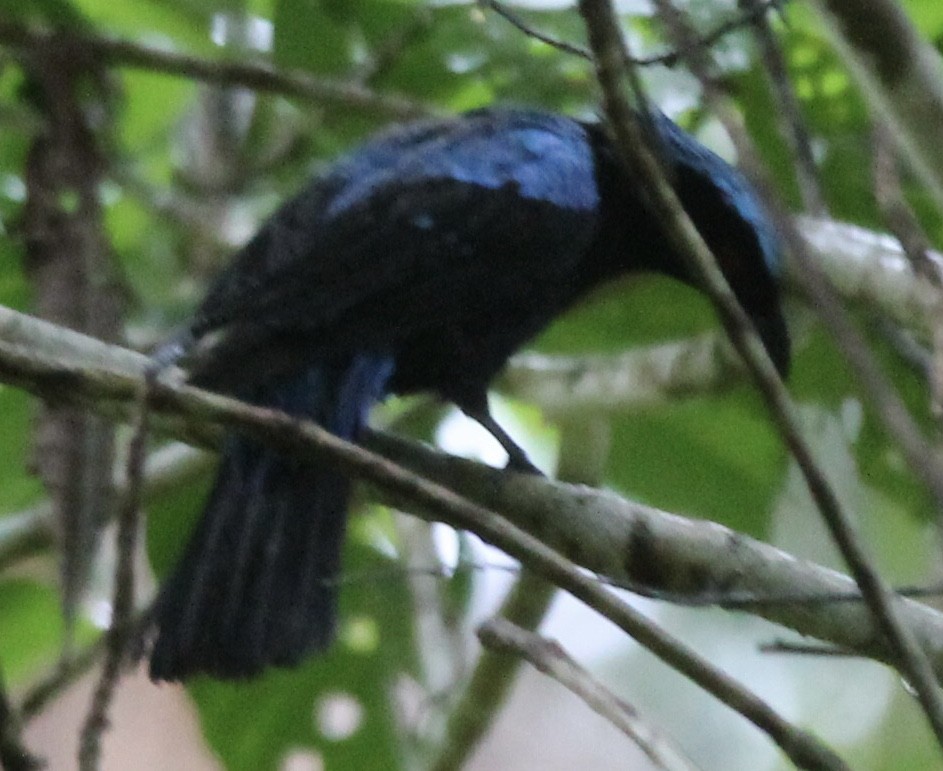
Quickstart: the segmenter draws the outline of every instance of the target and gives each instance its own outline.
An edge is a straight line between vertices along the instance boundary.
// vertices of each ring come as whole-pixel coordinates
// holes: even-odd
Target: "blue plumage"
[[[509,185],[514,186],[521,197],[548,202],[562,208],[593,210],[598,206],[598,192],[594,176],[593,159],[586,131],[579,123],[559,116],[542,113],[480,111],[438,126],[439,131],[421,133],[421,141],[405,142],[400,132],[395,132],[386,139],[382,138],[338,164],[325,180],[326,185],[338,185],[338,193],[331,197],[324,210],[326,220],[335,218],[388,187],[404,190],[439,179],[468,184],[494,190]]]
[[[538,111],[482,110],[461,117],[417,123],[385,133],[344,158],[274,214],[217,280],[180,340],[191,350],[188,365],[192,382],[316,421],[342,437],[357,440],[369,407],[389,393],[429,391],[451,401],[488,428],[508,450],[513,467],[532,470],[527,459],[488,414],[487,385],[512,354],[573,303],[602,282],[632,271],[657,271],[688,282],[690,278],[601,127]],[[226,678],[253,675],[269,665],[287,665],[329,644],[335,624],[334,580],[339,570],[349,483],[328,465],[302,463],[241,438],[229,438],[208,506],[181,563],[162,589],[155,618],[157,633],[150,669],[154,678],[177,679],[202,671]],[[788,367],[789,341],[778,298],[779,241],[758,200],[742,176],[659,114],[654,120],[674,186],[783,373]]]
[[[325,648],[333,638],[340,553],[345,529],[349,480],[330,466],[314,465],[279,454],[244,437],[230,436],[223,447],[223,459],[202,518],[173,576],[164,585],[155,610],[158,618],[173,618],[173,624],[163,622],[150,659],[153,677],[180,679],[198,671],[225,677],[250,676],[270,664],[293,666],[307,653]],[[367,409],[385,394],[393,364],[389,358],[356,354],[350,357],[319,363],[257,391],[240,393],[246,400],[315,421],[342,438],[355,440],[365,422]]]
[[[658,132],[666,142],[665,152],[666,158],[671,165],[687,167],[708,179],[726,204],[753,230],[759,244],[759,251],[769,272],[777,278],[781,275],[782,267],[781,244],[765,210],[752,187],[740,172],[733,168],[722,159],[682,130],[661,112],[654,112],[653,116]]]

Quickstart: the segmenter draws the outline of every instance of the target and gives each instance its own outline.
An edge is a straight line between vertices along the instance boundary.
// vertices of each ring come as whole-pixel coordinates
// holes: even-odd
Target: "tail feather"
[[[232,551],[234,558],[229,570],[227,593],[222,611],[222,633],[231,637],[240,629],[244,630],[242,636],[249,640],[258,640],[258,633],[247,620],[243,608],[247,605],[245,594],[253,585],[259,540],[263,538],[277,544],[281,527],[280,515],[284,512],[283,496],[274,496],[260,487],[263,480],[272,474],[272,464],[281,459],[276,455],[263,452],[261,448],[233,441],[232,456],[246,455],[239,464],[242,468],[242,480],[249,493],[244,496],[243,503],[245,507],[241,522],[230,530],[235,542],[223,552]],[[217,489],[235,490],[240,474],[234,471],[224,476],[220,473]],[[232,502],[231,509],[237,510],[238,502]],[[215,501],[212,497],[208,509],[214,506]]]
[[[201,519],[176,570],[162,588],[155,611],[157,634],[151,657],[151,677],[173,681],[200,672],[228,678],[248,677],[271,665],[292,666],[309,653],[326,648],[333,639],[336,622],[336,583],[346,522],[349,481],[329,464],[313,464],[279,454],[249,439],[233,436],[226,441],[221,466]],[[368,407],[383,395],[392,367],[388,358],[359,356],[340,362],[320,363],[300,376],[253,395],[252,402],[312,418],[337,435],[353,440],[359,434]]]

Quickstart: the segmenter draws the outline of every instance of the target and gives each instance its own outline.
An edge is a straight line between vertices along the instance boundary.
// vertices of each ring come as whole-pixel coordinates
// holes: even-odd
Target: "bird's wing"
[[[204,330],[239,323],[269,328],[346,335],[394,339],[423,325],[434,325],[443,314],[479,314],[536,292],[543,284],[573,275],[596,230],[599,201],[592,153],[584,128],[574,121],[540,113],[483,111],[461,119],[418,125],[367,145],[278,211],[221,277],[197,315],[197,326]]]

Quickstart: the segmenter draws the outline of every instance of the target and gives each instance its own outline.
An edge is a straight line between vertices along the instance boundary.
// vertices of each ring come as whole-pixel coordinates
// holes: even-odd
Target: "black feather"
[[[192,381],[316,421],[341,436],[356,440],[369,406],[389,392],[433,391],[496,429],[487,412],[487,386],[509,356],[594,286],[631,271],[657,271],[688,282],[683,266],[599,127],[537,111],[483,110],[459,117],[413,124],[382,135],[345,158],[276,212],[218,279],[173,351],[190,346]],[[150,669],[154,678],[175,679],[203,671],[222,677],[248,676],[270,665],[289,665],[330,643],[335,624],[335,591],[349,482],[329,466],[305,464],[239,438],[229,438],[206,511],[181,562],[162,590],[156,616],[157,636]],[[789,341],[778,295],[779,241],[753,191],[740,174],[660,114],[653,116],[661,152],[680,198],[712,250],[781,372],[788,371]],[[528,468],[525,455],[496,430],[518,468]]]

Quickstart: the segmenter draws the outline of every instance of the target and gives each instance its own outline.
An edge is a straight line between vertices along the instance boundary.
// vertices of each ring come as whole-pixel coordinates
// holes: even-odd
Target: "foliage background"
[[[356,105],[342,98],[314,102],[270,93],[218,88],[141,69],[112,68],[107,119],[100,134],[110,167],[101,191],[107,230],[129,303],[127,339],[137,346],[157,341],[192,309],[207,281],[264,216],[332,158],[395,118],[379,104]],[[373,0],[8,0],[0,4],[0,21],[63,23],[94,36],[113,36],[218,61],[254,60],[407,98],[418,110],[454,112],[499,102],[537,105],[588,118],[597,112],[598,96],[590,64],[528,38],[495,14],[469,4]],[[287,756],[322,759],[328,769],[409,768],[431,750],[406,732],[397,700],[405,682],[419,691],[419,729],[447,713],[450,695],[423,691],[430,641],[415,632],[416,598],[398,559],[406,553],[403,528],[389,511],[366,505],[356,515],[347,549],[341,642],[326,658],[237,687],[200,680],[189,688],[206,742],[227,769],[277,768]],[[794,469],[749,386],[653,408],[582,416],[607,426],[611,441],[602,481],[629,497],[694,517],[712,519],[818,561],[840,566]],[[785,633],[755,619],[706,610],[686,610],[638,601],[666,626],[756,689],[790,718],[817,731],[862,770],[939,768],[939,757],[910,698],[888,671],[874,663],[798,659],[758,653],[756,645]],[[820,459],[861,523],[885,573],[895,583],[922,583],[939,575],[939,552],[930,526],[931,504],[887,438],[826,335],[796,303],[797,354],[790,384]],[[749,726],[570,601],[559,599],[545,626],[618,692],[651,716],[707,769],[778,768],[786,764]],[[881,230],[871,177],[871,118],[817,16],[794,2],[775,25],[813,142],[829,209],[834,217]],[[546,353],[610,352],[690,335],[714,325],[705,300],[666,281],[644,278],[611,287],[548,330],[534,345]],[[4,565],[0,577],[0,661],[6,681],[16,694],[54,665],[63,639],[53,557],[45,551]],[[30,310],[18,224],[24,197],[23,171],[35,124],[16,60],[0,47],[0,304]],[[775,128],[773,98],[749,34],[738,30],[713,47],[725,82],[783,193],[799,207],[791,154]],[[43,500],[44,492],[27,467],[34,402],[12,387],[0,385],[0,529]],[[435,582],[460,659],[471,667],[473,622],[494,606],[509,578],[488,565],[499,557],[463,539],[461,553],[478,564]],[[147,557],[157,576],[168,569],[200,507],[208,476],[168,492],[148,509]],[[501,756],[504,768],[529,768],[543,747],[559,742],[590,756],[594,724],[576,721],[570,731],[525,710],[538,708],[526,702],[504,714],[501,735],[526,737]],[[681,70],[652,67],[644,73],[654,101],[723,155],[733,153],[724,133],[700,103],[697,81]],[[858,319],[909,407],[931,425],[925,376],[899,353],[877,319],[862,311]],[[501,401],[501,415],[549,466],[560,450],[560,420],[521,400]],[[536,26],[566,40],[583,41],[580,16],[569,5],[530,3],[520,11]],[[493,449],[455,416],[434,414],[415,433],[487,456]],[[645,3],[624,3],[625,23],[638,53],[660,52],[665,47]],[[902,4],[923,34],[943,51],[943,6],[936,0],[908,0]],[[905,179],[908,195],[932,244],[943,245],[943,219],[919,186]],[[79,637],[90,640],[107,590],[110,553],[104,549]],[[319,715],[340,693],[360,710],[353,733],[340,738]],[[737,12],[730,3],[706,0],[687,4],[701,30],[711,30]],[[551,688],[539,693],[546,712],[573,715],[569,695]],[[396,421],[410,405],[395,403],[376,416],[379,422]],[[460,542],[439,533],[444,555]],[[629,755],[610,755],[611,768],[623,767]]]

